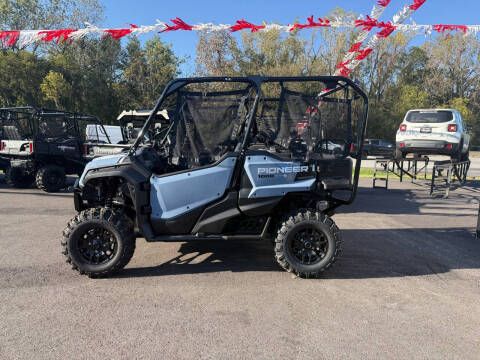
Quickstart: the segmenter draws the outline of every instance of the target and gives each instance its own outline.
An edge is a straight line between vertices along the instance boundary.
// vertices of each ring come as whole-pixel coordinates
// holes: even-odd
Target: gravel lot
[[[480,241],[473,236],[480,189],[471,186],[455,190],[449,200],[429,198],[426,185],[392,182],[391,190],[371,189],[371,180],[363,180],[357,203],[334,217],[344,236],[344,252],[334,267],[322,279],[310,280],[297,279],[279,269],[274,261],[271,244],[267,242],[228,242],[150,244],[138,239],[136,254],[126,270],[113,279],[90,280],[70,270],[60,253],[59,239],[61,231],[74,212],[71,193],[49,195],[36,190],[7,189],[0,179],[0,359],[98,358],[121,359],[144,358],[284,359],[303,358],[323,359],[396,358],[445,358],[478,359],[480,344]]]

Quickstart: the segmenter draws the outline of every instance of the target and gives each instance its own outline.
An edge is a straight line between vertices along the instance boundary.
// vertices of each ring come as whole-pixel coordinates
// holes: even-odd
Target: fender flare
[[[119,178],[124,179],[128,186],[133,203],[134,202],[138,227],[141,233],[146,239],[150,239],[154,237],[153,231],[150,222],[151,207],[150,204],[150,172],[144,168],[132,163],[127,164],[121,164],[109,167],[90,170],[85,174],[83,182],[85,187],[90,181],[97,179],[114,178]],[[81,193],[81,188],[77,189]]]

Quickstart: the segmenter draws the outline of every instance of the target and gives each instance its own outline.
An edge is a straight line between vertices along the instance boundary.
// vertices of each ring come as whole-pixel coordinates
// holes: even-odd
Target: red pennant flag
[[[382,23],[379,23],[377,19],[373,19],[368,15],[367,14],[366,19],[363,19],[355,20],[355,26],[358,27],[362,27],[362,30],[367,31],[373,30],[371,29],[382,25]]]
[[[167,24],[165,29],[160,32],[163,32],[173,31],[182,30],[191,31],[193,28],[194,27],[186,23],[181,19],[178,17],[176,18],[171,20],[171,22],[175,25],[169,25]]]
[[[410,9],[415,11],[419,9],[427,0],[414,0],[414,3],[408,7],[410,8]]]
[[[378,3],[378,5],[383,7],[387,7],[391,1],[392,0],[380,0],[376,3]]]
[[[360,52],[359,53],[355,59],[358,60],[364,60],[371,52],[372,54],[373,49],[371,48],[367,48],[363,50],[358,51]]]
[[[394,25],[390,22],[386,23],[385,24],[384,29],[377,33],[377,37],[382,38],[386,38],[392,34],[396,29],[396,26]]]
[[[356,52],[360,51],[362,44],[362,42],[356,42],[358,43],[354,43],[348,51],[349,52]]]
[[[20,35],[20,31],[0,31],[0,41],[2,42],[3,46],[9,47],[13,47],[16,43],[18,40]]]
[[[319,27],[327,27],[331,26],[330,21],[327,19],[318,18],[318,22],[315,22],[314,19],[313,15],[307,18],[307,23],[305,24],[295,23],[290,29],[290,31],[293,31],[297,29],[301,29]]]
[[[443,33],[447,31],[462,31],[463,33],[467,33],[468,29],[469,28],[465,25],[459,25],[441,24],[435,24],[437,25],[433,25],[433,30],[440,33]]]
[[[250,29],[252,33],[260,30],[265,28],[265,25],[256,25],[248,22],[242,19],[243,20],[237,20],[235,25],[231,26],[230,29],[231,32],[234,32],[245,29]]]
[[[41,40],[45,42],[50,42],[55,41],[59,42],[68,40],[71,34],[77,30],[75,29],[62,29],[58,30],[48,30],[39,32],[39,34],[42,34],[46,35],[42,37]]]

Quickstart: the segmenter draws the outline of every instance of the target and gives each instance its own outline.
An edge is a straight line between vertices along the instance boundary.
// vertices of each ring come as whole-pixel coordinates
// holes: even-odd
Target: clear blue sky
[[[244,18],[254,23],[269,21],[287,24],[297,19],[302,21],[312,14],[317,17],[326,15],[336,7],[341,7],[364,15],[369,14],[375,0],[239,0],[233,1],[223,0],[204,0],[200,1],[184,0],[102,0],[105,7],[105,26],[116,27],[121,27],[131,23],[141,25],[154,24],[157,19],[165,21],[178,16],[188,23],[210,22],[219,23],[232,23],[238,19]],[[475,24],[480,23],[480,0],[427,0],[426,4],[417,11],[413,18],[416,23],[421,24],[450,23],[459,24]],[[177,55],[182,56],[190,56],[190,60],[182,67],[186,75],[193,70],[193,64],[196,40],[196,34],[185,32],[163,34],[162,39],[166,42],[171,43]],[[387,11],[383,15],[382,20],[390,20],[393,14],[405,4],[413,0],[392,0]]]

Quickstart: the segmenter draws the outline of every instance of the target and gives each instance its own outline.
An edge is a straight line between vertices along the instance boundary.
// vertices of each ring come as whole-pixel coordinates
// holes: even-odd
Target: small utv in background
[[[0,151],[0,157],[8,160],[9,165],[6,171],[6,180],[12,186],[22,188],[29,187],[35,182],[38,188],[48,192],[56,192],[66,187],[66,175],[75,174],[81,174],[87,162],[97,155],[90,152],[90,147],[94,145],[98,146],[102,143],[99,139],[106,134],[101,123],[96,117],[92,116],[56,110],[38,109],[31,107],[22,108],[6,108],[0,109],[0,117],[6,121],[12,121],[16,123],[10,128],[10,135],[1,140]],[[87,124],[95,124],[99,131],[95,139],[86,140],[86,128]],[[109,141],[107,134],[105,138]]]
[[[339,206],[349,204],[354,200],[357,191],[369,101],[364,92],[348,78],[333,76],[307,77],[188,78],[175,80],[169,83],[128,153],[95,159],[87,165],[74,190],[74,204],[78,213],[68,224],[63,233],[62,246],[67,261],[75,270],[92,277],[107,276],[124,267],[134,254],[136,237],[143,237],[149,242],[162,241],[256,240],[269,238],[273,240],[275,257],[281,267],[302,277],[315,277],[330,266],[340,253],[341,235],[331,217]],[[153,121],[159,109],[167,110],[169,123],[158,125]],[[354,168],[352,158],[357,160]]]
[[[123,137],[124,143],[129,144],[134,143],[149,117],[152,111],[153,110],[125,110],[117,117],[117,121],[119,122]],[[169,124],[169,119],[168,114],[166,110],[161,110],[163,111],[158,111],[156,115],[152,119],[153,124],[152,128],[156,131],[160,131],[167,128]]]

